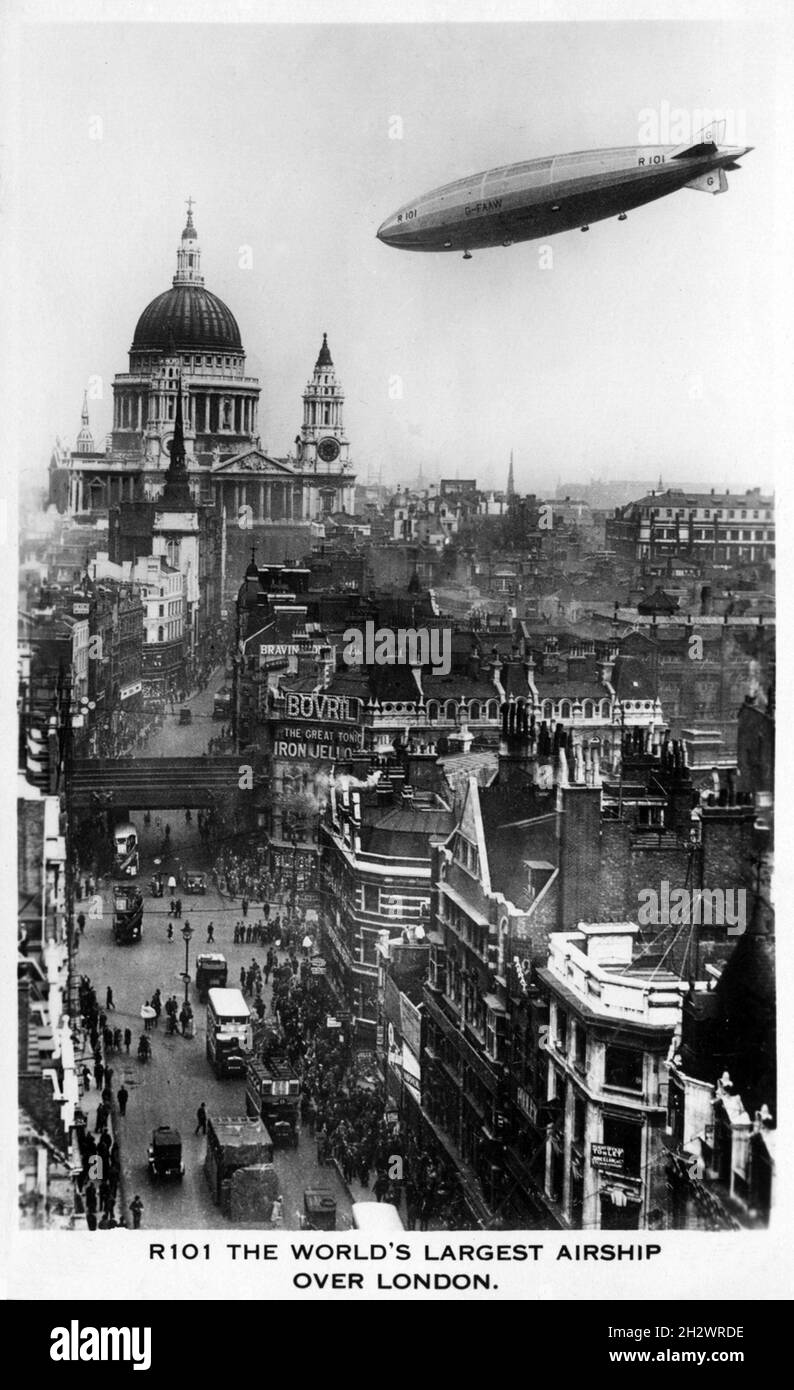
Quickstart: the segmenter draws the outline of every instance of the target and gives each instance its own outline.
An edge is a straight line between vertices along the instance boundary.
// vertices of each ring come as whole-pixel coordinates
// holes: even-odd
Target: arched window
[[[438,703],[434,701],[429,701],[427,708],[427,716],[428,722],[436,722],[439,716],[439,708]]]
[[[583,717],[586,719],[592,719],[594,715],[594,709],[593,702],[589,699],[584,701],[583,706]]]
[[[550,699],[543,702],[542,717],[545,720],[551,720],[553,716],[553,703]]]
[[[469,711],[469,720],[480,720],[480,705],[479,701],[474,700],[470,702]]]
[[[609,699],[602,699],[601,704],[601,717],[604,719],[609,719],[610,715],[610,703]]]
[[[445,712],[445,717],[455,723],[457,714],[457,707],[454,701],[451,700],[446,703]]]
[[[571,719],[571,705],[569,700],[563,700],[560,705],[560,720]]]
[[[498,703],[495,699],[488,702],[487,711],[487,718],[490,720],[495,721],[499,718]]]

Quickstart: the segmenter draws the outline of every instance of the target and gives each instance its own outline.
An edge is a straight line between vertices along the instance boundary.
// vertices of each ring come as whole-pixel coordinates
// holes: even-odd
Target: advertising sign
[[[591,1143],[591,1165],[599,1171],[615,1174],[623,1173],[624,1167],[624,1156],[625,1152],[623,1148],[603,1144]]]

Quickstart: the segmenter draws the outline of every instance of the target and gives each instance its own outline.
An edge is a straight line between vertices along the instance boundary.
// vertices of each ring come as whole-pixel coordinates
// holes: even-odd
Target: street
[[[159,986],[163,1001],[171,995],[184,999],[185,946],[180,931],[188,920],[195,933],[189,945],[188,972],[195,978],[195,957],[205,949],[223,952],[229,965],[228,986],[238,986],[241,967],[250,965],[253,953],[264,963],[262,947],[233,944],[234,923],[243,917],[239,899],[231,901],[214,890],[208,875],[206,895],[189,896],[181,889],[182,921],[173,920],[174,940],[167,940],[169,898],[152,898],[148,886],[162,847],[165,824],[169,824],[172,853],[186,867],[211,868],[211,860],[197,833],[195,809],[187,825],[184,810],[152,812],[150,827],[143,826],[143,812],[132,812],[140,840],[139,884],[145,896],[142,942],[121,947],[113,941],[110,879],[101,883],[102,917],[89,920],[79,948],[77,970],[90,977],[102,1008],[108,984],[112,987],[116,1009],[108,1015],[109,1026],[132,1029],[131,1054],[111,1054],[114,1093],[123,1082],[130,1095],[125,1119],[114,1113],[121,1151],[124,1207],[139,1193],[144,1205],[143,1228],[235,1228],[214,1204],[203,1170],[207,1139],[195,1134],[197,1106],[204,1101],[209,1115],[245,1115],[244,1084],[240,1079],[217,1080],[205,1056],[205,1006],[199,1003],[192,982],[189,994],[195,1017],[195,1038],[167,1037],[165,1013],[151,1035],[153,1059],[146,1065],[137,1060],[137,1043],[143,1029],[140,1010]],[[274,1162],[283,1198],[284,1227],[298,1228],[305,1188],[318,1183],[331,1188],[337,1200],[337,1229],[350,1228],[350,1202],[334,1168],[318,1166],[315,1141],[304,1131],[297,1149],[275,1150]],[[218,734],[221,723],[211,724],[212,698],[224,678],[219,671],[206,689],[189,700],[195,722],[180,727],[178,713],[165,716],[165,725],[141,750],[141,756],[195,755],[205,750],[208,738]],[[148,1178],[147,1149],[154,1127],[169,1123],[182,1133],[185,1180],[152,1184]],[[83,1098],[92,1130],[99,1095],[93,1087]],[[215,945],[207,947],[207,925],[214,924]],[[265,999],[270,1012],[271,986],[265,986]],[[259,914],[252,903],[248,920]]]

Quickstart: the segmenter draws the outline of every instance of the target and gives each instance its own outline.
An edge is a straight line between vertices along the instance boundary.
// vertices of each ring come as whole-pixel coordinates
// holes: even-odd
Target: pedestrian
[[[167,939],[169,943],[173,942],[174,936],[174,932],[173,925],[169,920],[167,930]]]
[[[169,909],[169,917],[176,915],[176,904],[174,899],[172,898],[170,902]],[[169,881],[169,887],[170,885],[170,879]],[[176,886],[174,882],[174,887]]]
[[[127,1089],[122,1084],[117,1093],[117,1102],[120,1116],[124,1117],[126,1113],[126,1109],[129,1096]]]
[[[101,1061],[97,1059],[94,1066],[94,1076],[97,1090],[101,1091],[103,1082],[104,1072],[104,1067]]]
[[[167,885],[169,893],[172,897],[175,896],[176,888],[177,886],[175,876],[171,873],[168,879]]]
[[[82,1071],[83,1089],[86,1091],[90,1090],[91,1086],[91,1073],[87,1065],[83,1065]]]
[[[132,1037],[131,1029],[127,1027],[124,1031],[124,1044],[125,1052],[129,1054]]]
[[[179,1020],[181,1028],[181,1032],[183,1037],[185,1036],[188,1020],[187,1005],[183,1004],[179,1014]]]
[[[86,919],[85,914],[81,911],[77,917],[77,922],[79,934],[82,936],[85,930]]]
[[[208,925],[207,932],[207,944],[214,944],[214,928],[212,920]]]
[[[202,1102],[197,1111],[197,1125],[194,1134],[202,1133],[206,1135],[207,1129],[207,1118],[206,1103]]]
[[[278,1229],[283,1227],[283,1198],[280,1194],[274,1200],[271,1211],[271,1227]]]
[[[104,1081],[105,1089],[111,1085],[114,1072],[113,1068],[107,1066],[105,1070]]]
[[[158,987],[153,994],[151,1004],[155,1011],[154,1026],[155,1028],[159,1026],[159,1018],[162,1011],[162,1002],[160,989]]]
[[[98,1133],[105,1128],[107,1121],[107,1106],[105,1102],[100,1100],[97,1109],[95,1129],[95,1133]]]
[[[181,899],[177,898],[175,905],[175,912],[174,914],[177,919],[181,919],[182,913],[182,903]]]
[[[120,1052],[122,1048],[122,1029],[118,1027],[113,1030],[113,1047],[116,1052]]]
[[[114,1001],[112,987],[108,985],[106,991],[106,996],[105,1009],[108,1011],[113,1010],[115,1011],[116,1007]]]
[[[129,1205],[129,1209],[132,1214],[133,1222],[133,1229],[139,1229],[143,1210],[143,1204],[139,1195],[137,1193],[133,1200]]]
[[[145,1033],[151,1031],[153,1019],[153,1015],[151,1012],[151,1004],[149,999],[147,999],[144,1006],[144,1010],[141,1011],[144,1018]]]
[[[247,917],[249,904],[247,898],[243,895],[241,902],[241,906],[243,917]]]

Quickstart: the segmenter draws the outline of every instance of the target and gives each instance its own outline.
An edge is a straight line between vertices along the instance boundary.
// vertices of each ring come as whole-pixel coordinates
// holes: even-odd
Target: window
[[[490,1059],[498,1062],[505,1061],[505,1015],[497,1013],[489,1008],[486,1012],[485,1045],[486,1051]]]
[[[643,1088],[643,1056],[642,1052],[607,1044],[605,1051],[605,1085],[625,1090],[641,1092]]]
[[[585,1137],[586,1103],[584,1097],[575,1093],[573,1102],[571,1139],[573,1144],[579,1147],[583,1145]]]
[[[587,1046],[587,1037],[586,1030],[579,1024],[575,1024],[573,1028],[574,1042],[574,1064],[577,1069],[583,1072],[586,1072]]]
[[[565,1052],[567,1043],[567,1014],[561,1008],[557,1007],[556,1011],[555,1044],[561,1052]]]
[[[379,890],[377,885],[368,884],[364,884],[364,910],[371,913],[377,913],[379,910]]]
[[[641,1176],[642,1136],[642,1123],[618,1116],[605,1114],[603,1122],[603,1143],[623,1150],[623,1170],[626,1175]]]
[[[165,641],[164,634],[164,630],[163,626],[158,626],[158,635],[157,639],[158,643],[163,643],[164,639]]]

